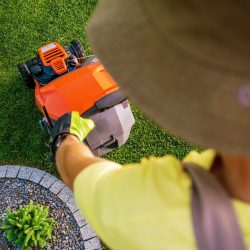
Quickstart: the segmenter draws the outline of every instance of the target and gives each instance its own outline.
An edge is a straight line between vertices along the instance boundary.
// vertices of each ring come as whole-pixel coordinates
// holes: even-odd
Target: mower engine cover
[[[96,127],[90,132],[85,141],[95,155],[101,156],[122,145],[127,141],[132,127],[135,121],[128,101],[121,93],[116,83],[112,78],[98,59],[94,56],[86,56],[83,46],[78,40],[74,40],[68,47],[63,47],[57,43],[53,42],[41,47],[38,51],[38,57],[28,61],[24,64],[19,64],[18,67],[21,74],[28,87],[35,89],[35,100],[38,108],[45,117],[40,124],[49,133],[57,120],[67,112],[78,111],[82,117],[93,119]]]

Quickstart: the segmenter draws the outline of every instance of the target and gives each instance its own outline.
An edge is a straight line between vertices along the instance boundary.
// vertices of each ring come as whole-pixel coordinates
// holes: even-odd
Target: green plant
[[[7,209],[7,213],[4,217],[4,223],[0,226],[0,230],[6,231],[6,238],[11,242],[22,249],[29,249],[29,247],[33,247],[38,246],[45,247],[47,240],[51,238],[51,236],[54,226],[54,218],[48,218],[48,213],[49,209],[48,207],[44,207],[40,205],[35,205],[31,199],[30,203],[24,207],[21,205],[18,210],[14,211]]]

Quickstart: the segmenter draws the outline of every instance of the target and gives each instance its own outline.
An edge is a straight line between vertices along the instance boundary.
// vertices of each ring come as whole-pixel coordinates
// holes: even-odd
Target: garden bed
[[[54,176],[50,175],[43,171],[32,168],[20,166],[0,166],[0,216],[1,214],[0,221],[8,207],[12,210],[17,208],[21,205],[27,205],[31,199],[36,204],[44,205],[49,207],[49,216],[54,218],[55,222],[55,228],[51,238],[44,249],[66,249],[64,250],[87,249],[91,250],[96,249],[101,249],[101,244],[99,239],[94,232],[86,222],[79,212],[79,210],[76,206],[74,201],[73,194],[70,189]],[[17,249],[4,237],[3,232],[0,232],[0,249]]]

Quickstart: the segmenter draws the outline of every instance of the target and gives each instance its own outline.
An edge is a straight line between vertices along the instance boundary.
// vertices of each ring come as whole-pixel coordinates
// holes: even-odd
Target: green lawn
[[[87,41],[85,29],[86,22],[95,8],[97,0],[73,0],[69,1],[63,0],[17,0],[0,0],[0,18],[1,22],[0,45],[0,117],[0,164],[19,164],[33,166],[40,168],[57,175],[54,164],[50,162],[48,149],[44,145],[45,136],[40,129],[38,123],[42,116],[37,109],[34,102],[34,94],[32,90],[27,89],[23,83],[16,67],[17,63],[22,62],[34,57],[38,48],[46,43],[54,40],[66,45],[75,38],[79,38],[83,43],[90,54],[92,52]],[[151,155],[155,155],[159,156],[170,153],[180,158],[184,156],[187,152],[194,148],[159,128],[156,124],[146,117],[133,105],[133,109],[136,120],[136,124],[133,128],[131,136],[127,144],[111,153],[107,157],[120,163],[138,162],[141,157],[147,157]]]

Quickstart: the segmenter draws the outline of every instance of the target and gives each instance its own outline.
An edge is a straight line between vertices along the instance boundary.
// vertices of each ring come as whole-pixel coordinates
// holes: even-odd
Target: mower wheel
[[[26,61],[26,65],[28,68],[28,69],[35,64],[38,64],[39,63],[37,58],[33,58],[33,59]]]
[[[79,63],[83,63],[87,58],[85,51],[83,46],[79,40],[73,40],[71,43],[70,49],[72,53],[76,56],[79,62]]]
[[[18,64],[17,66],[20,73],[28,88],[33,89],[35,87],[35,83],[26,64]]]

